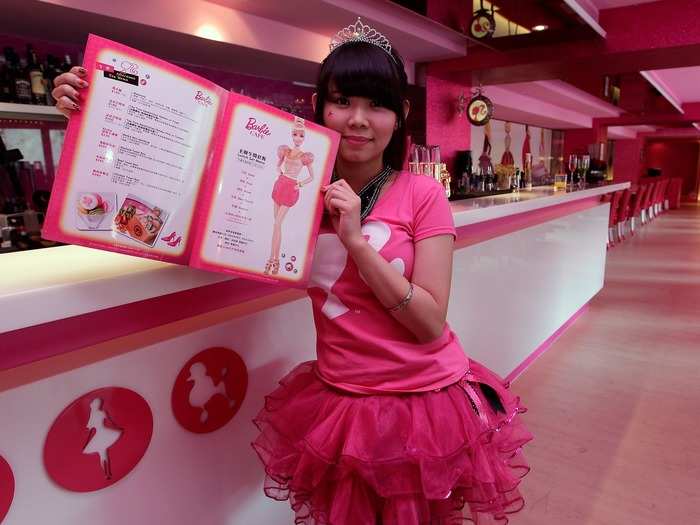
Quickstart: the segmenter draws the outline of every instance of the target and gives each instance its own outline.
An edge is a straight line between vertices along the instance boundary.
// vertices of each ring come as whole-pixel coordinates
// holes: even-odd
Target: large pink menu
[[[340,138],[336,132],[222,88],[209,81],[169,63],[113,41],[89,35],[84,62],[90,87],[81,92],[81,109],[70,120],[43,232],[44,238],[252,278],[302,287],[308,280],[323,207],[321,186],[329,182]]]

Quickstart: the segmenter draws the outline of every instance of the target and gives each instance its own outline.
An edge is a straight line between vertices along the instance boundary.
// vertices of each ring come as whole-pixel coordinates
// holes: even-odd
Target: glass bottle
[[[16,103],[31,104],[32,102],[32,97],[31,84],[29,78],[29,71],[26,59],[20,59],[18,65],[15,61],[15,76],[14,80],[16,97]]]
[[[7,103],[12,101],[12,93],[10,79],[10,66],[7,61],[6,57],[4,55],[0,55],[0,102],[5,102]]]
[[[5,47],[4,50],[3,55],[5,59],[5,73],[4,80],[0,79],[5,87],[3,89],[3,93],[5,93],[5,102],[13,103],[17,101],[16,97],[15,84],[14,57],[13,58],[14,52],[11,47]]]
[[[44,73],[31,44],[27,44],[28,74],[31,86],[32,99],[32,103],[40,105],[46,105],[46,88],[44,82]]]

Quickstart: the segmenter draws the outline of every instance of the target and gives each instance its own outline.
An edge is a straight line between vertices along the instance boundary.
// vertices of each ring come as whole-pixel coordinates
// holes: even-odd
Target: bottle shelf
[[[65,117],[53,106],[46,106],[26,104],[8,103],[0,103],[0,119],[36,120],[55,121],[64,121]]]

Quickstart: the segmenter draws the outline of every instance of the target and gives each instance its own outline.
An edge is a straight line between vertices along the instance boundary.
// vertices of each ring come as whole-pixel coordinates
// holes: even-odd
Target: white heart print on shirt
[[[348,253],[341,241],[335,233],[327,233],[319,236],[312,268],[309,287],[319,287],[327,293],[327,298],[322,307],[322,312],[330,319],[335,319],[350,310],[331,290],[343,273],[347,264]],[[388,243],[391,237],[391,229],[387,224],[381,221],[369,221],[362,225],[362,234],[367,236],[369,245],[378,252]],[[400,258],[395,258],[389,263],[403,275],[405,271],[405,261]],[[360,278],[366,282],[364,278],[360,272]]]

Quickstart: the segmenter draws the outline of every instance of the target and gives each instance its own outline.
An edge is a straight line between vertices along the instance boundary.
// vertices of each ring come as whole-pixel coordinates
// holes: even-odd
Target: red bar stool
[[[649,205],[647,211],[649,221],[651,221],[656,217],[655,211],[656,201],[658,197],[658,193],[661,185],[661,181],[656,180],[653,184],[654,184],[650,199],[649,200]]]
[[[665,187],[666,179],[663,179],[656,182],[654,194],[652,199],[650,213],[651,219],[656,218],[660,213],[660,204],[662,193]]]
[[[659,216],[668,209],[666,206],[666,193],[668,190],[668,186],[671,182],[671,179],[664,179],[663,183],[659,192],[659,202],[657,203],[659,211],[658,210]]]
[[[612,194],[612,197],[610,203],[609,221],[608,236],[608,240],[607,247],[609,248],[614,246],[615,242],[614,229],[617,223],[617,217],[620,201],[622,195],[622,191],[617,191]]]
[[[634,236],[637,217],[641,215],[642,206],[646,197],[646,194],[648,190],[648,185],[644,184],[640,184],[637,189],[637,191],[633,195],[630,204],[629,218],[630,222],[630,234]]]
[[[644,185],[648,187],[645,193],[644,201],[642,202],[640,219],[641,217],[641,224],[644,225],[650,220],[649,208],[650,208],[656,182],[649,182]]]
[[[630,209],[630,204],[632,193],[630,189],[625,189],[622,194],[619,204],[617,215],[616,229],[619,242],[620,241],[624,241],[626,237],[626,232],[625,232],[629,217]]]

